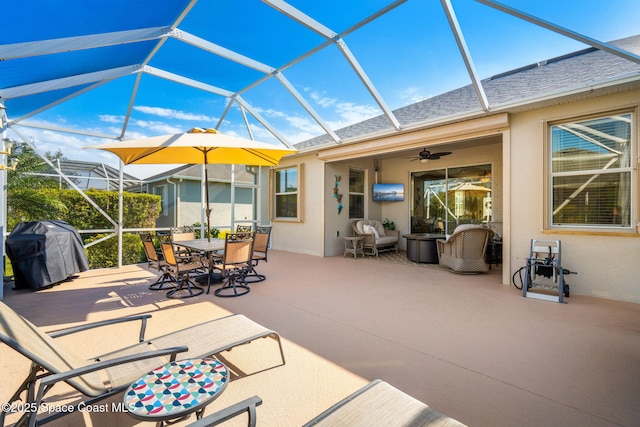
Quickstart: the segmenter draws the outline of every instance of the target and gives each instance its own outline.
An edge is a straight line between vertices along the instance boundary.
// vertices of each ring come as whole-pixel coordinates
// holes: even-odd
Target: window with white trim
[[[633,151],[632,136],[634,132],[633,113],[629,111],[618,114],[550,124],[549,129],[550,136],[548,169],[550,174],[549,185],[548,223],[551,228],[598,228],[615,230],[630,229],[634,215],[632,202],[637,191],[637,185],[632,168]]]
[[[274,219],[290,219],[301,220],[300,203],[300,178],[301,166],[294,166],[275,170],[273,176],[273,215]]]

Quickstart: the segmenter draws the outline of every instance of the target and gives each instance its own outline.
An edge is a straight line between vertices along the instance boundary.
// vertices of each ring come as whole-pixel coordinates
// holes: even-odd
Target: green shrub
[[[112,229],[113,225],[78,192],[74,190],[62,190],[55,188],[36,189],[12,189],[7,192],[8,214],[7,219],[8,231],[12,230],[20,222],[46,220],[63,220],[79,230],[102,229]],[[124,192],[123,197],[123,227],[128,228],[153,228],[161,210],[161,198],[157,195],[130,193]],[[90,268],[104,268],[117,266],[117,236],[87,248]],[[89,190],[84,193],[114,220],[118,219],[118,192],[99,190]],[[132,234],[123,234],[123,265],[139,263],[146,260],[139,236]],[[82,234],[85,245],[106,236],[106,234],[92,235]]]
[[[90,269],[116,267],[118,262],[118,242],[117,235],[102,242],[96,244],[87,248],[87,253]],[[124,233],[122,237],[123,238],[122,261],[123,265],[136,264],[146,262],[146,257],[144,253],[144,249],[139,236],[132,233]],[[86,239],[85,243],[89,243],[101,239],[109,234],[99,234]]]
[[[191,226],[194,228],[195,236],[197,239],[201,238],[200,235],[201,224],[198,221]],[[220,231],[216,228],[211,228],[209,232],[209,237],[213,238],[217,238],[219,235]],[[205,232],[205,236],[203,238],[207,237]]]

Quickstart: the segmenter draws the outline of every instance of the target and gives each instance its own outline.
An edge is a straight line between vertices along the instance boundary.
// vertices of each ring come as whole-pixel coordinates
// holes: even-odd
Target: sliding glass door
[[[411,233],[435,233],[448,234],[452,233],[456,226],[462,224],[479,224],[492,222],[492,213],[491,164],[478,165],[413,172],[411,176],[412,193],[411,210]]]

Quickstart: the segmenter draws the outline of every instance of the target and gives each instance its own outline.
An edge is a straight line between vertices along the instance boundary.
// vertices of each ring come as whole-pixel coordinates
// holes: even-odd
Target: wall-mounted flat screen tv
[[[397,184],[390,183],[392,184],[373,184],[373,201],[381,201],[395,202],[404,200],[404,184],[395,183]]]

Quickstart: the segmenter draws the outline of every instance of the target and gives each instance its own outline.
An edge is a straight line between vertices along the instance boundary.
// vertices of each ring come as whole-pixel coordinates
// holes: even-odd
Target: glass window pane
[[[561,172],[629,167],[631,163],[631,114],[625,114],[610,117],[594,119],[578,122],[572,122],[551,126],[552,172],[556,173]]]
[[[365,195],[351,194],[349,196],[349,218],[352,219],[365,218],[364,209]]]
[[[492,221],[491,174],[491,164],[483,164],[469,166],[427,171],[416,172],[412,173],[411,233],[438,232],[452,233],[459,224],[474,223],[479,223]]]
[[[365,188],[364,178],[365,176],[364,171],[358,170],[350,170],[349,177],[349,192],[354,193],[364,193],[364,186]]]
[[[446,195],[448,209],[446,213],[447,225],[447,232],[452,233],[456,226],[463,224],[478,224],[492,221],[492,199],[491,164],[482,164],[448,169],[448,184]]]
[[[297,218],[297,194],[283,194],[281,195],[276,195],[276,217],[283,218]]]
[[[276,193],[295,192],[297,191],[297,169],[295,168],[277,171],[276,170],[275,185],[275,189]]]
[[[631,176],[630,172],[617,173],[571,176],[559,176],[553,178],[553,204],[552,221],[554,225],[588,225],[629,226],[631,210],[630,201],[630,188]]]

